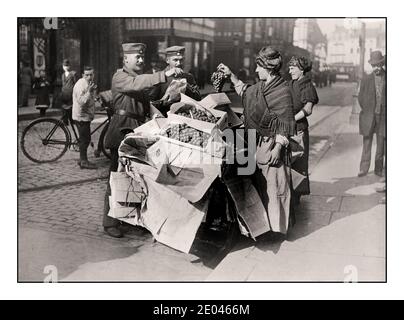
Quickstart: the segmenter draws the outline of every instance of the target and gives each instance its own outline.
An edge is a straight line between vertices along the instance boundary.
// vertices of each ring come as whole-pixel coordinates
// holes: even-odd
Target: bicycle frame
[[[55,125],[52,129],[43,140],[45,143],[43,144],[50,144],[48,145],[55,144],[66,144],[66,142],[62,141],[60,141],[52,139],[51,138],[56,130],[59,126],[64,126],[64,125],[61,121],[59,124],[55,124]],[[66,131],[69,133],[69,139],[70,143],[68,143],[68,144],[70,148],[71,142],[71,135],[69,130]]]
[[[100,124],[92,131],[91,132],[90,134],[93,135],[93,133],[95,133],[98,129],[102,127],[111,120],[108,118],[106,119]]]
[[[94,129],[90,132],[90,136],[91,136],[102,127],[107,123],[109,123],[111,118],[107,113],[101,113],[99,112],[94,114],[99,115],[107,115],[107,118],[100,124]],[[78,133],[77,133],[75,128],[74,121],[73,120],[69,118],[69,122],[70,126],[71,127],[75,137],[75,141],[72,141],[70,145],[73,145],[78,143],[79,138]]]

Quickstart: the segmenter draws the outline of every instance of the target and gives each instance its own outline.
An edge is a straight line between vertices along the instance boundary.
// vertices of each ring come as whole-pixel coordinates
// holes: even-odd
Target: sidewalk
[[[386,245],[385,222],[385,206],[378,203],[382,195],[375,193],[375,187],[380,186],[379,178],[372,173],[362,178],[357,178],[358,167],[361,151],[362,138],[358,134],[358,125],[349,125],[350,109],[345,107],[345,119],[336,134],[333,141],[311,173],[311,195],[303,198],[297,214],[296,224],[285,241],[265,239],[255,243],[246,239],[233,250],[208,277],[206,281],[367,281],[385,281]]]
[[[58,271],[53,276],[55,281],[59,282],[84,281],[88,282],[99,281],[202,281],[210,274],[211,270],[200,263],[192,263],[197,257],[176,251],[152,240],[151,235],[141,230],[135,230],[131,232],[130,238],[114,239],[107,236],[103,238],[97,238],[57,232],[52,232],[24,227],[19,229],[19,262],[18,279],[25,282],[29,281],[42,282],[49,273],[45,271],[48,266]]]

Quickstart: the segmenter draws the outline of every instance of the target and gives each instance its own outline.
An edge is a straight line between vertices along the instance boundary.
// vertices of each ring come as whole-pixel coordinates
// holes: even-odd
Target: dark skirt
[[[303,157],[298,158],[292,165],[292,169],[296,170],[296,171],[305,176],[305,177],[299,186],[294,190],[296,195],[306,195],[310,194],[310,185],[308,173],[309,151],[309,133],[308,129],[304,130],[303,131],[303,142],[304,152],[302,156]]]

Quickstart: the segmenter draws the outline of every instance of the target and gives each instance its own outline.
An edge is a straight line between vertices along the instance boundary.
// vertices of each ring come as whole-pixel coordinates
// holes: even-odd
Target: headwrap
[[[268,46],[261,48],[256,58],[256,63],[260,66],[266,69],[268,69],[272,71],[277,72],[281,69],[282,63],[282,58],[280,52]]]
[[[302,56],[298,57],[293,56],[289,62],[288,65],[291,66],[295,66],[297,67],[305,73],[310,71],[312,68],[312,64],[311,60],[307,59],[307,58]]]

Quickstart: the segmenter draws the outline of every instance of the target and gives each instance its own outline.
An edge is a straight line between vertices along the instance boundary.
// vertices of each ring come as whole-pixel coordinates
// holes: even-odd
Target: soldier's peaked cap
[[[136,53],[140,54],[144,54],[146,49],[146,45],[142,43],[123,43],[122,46],[124,55],[125,54],[132,54]]]
[[[173,47],[168,47],[165,51],[167,57],[172,56],[176,56],[183,55],[185,51],[185,47],[181,46],[171,46]]]

